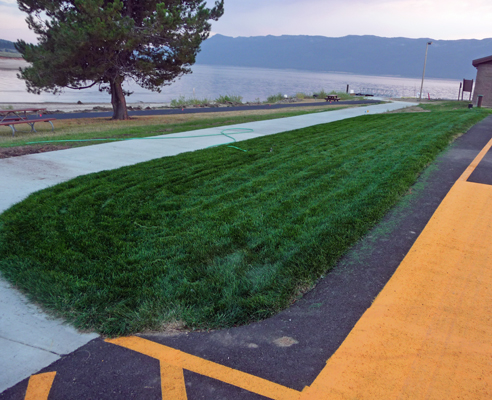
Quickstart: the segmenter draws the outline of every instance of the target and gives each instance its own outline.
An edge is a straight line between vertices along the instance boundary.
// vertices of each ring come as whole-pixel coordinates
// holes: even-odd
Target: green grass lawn
[[[422,109],[430,111],[444,111],[463,110],[468,109],[469,101],[447,101],[439,100],[437,101],[433,101],[421,103],[420,106]]]
[[[308,289],[404,195],[423,169],[456,137],[488,114],[479,110],[422,113],[371,115],[240,142],[243,152],[223,146],[156,160],[121,169],[84,176],[37,193],[0,215],[0,270],[7,279],[49,310],[54,310],[78,327],[96,330],[104,335],[121,335],[161,328],[166,322],[181,321],[190,328],[202,329],[228,327],[268,317],[286,307]]]

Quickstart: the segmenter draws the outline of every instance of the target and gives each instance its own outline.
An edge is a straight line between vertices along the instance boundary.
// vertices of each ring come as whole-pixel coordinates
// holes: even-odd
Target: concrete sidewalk
[[[0,213],[37,191],[71,179],[81,175],[127,166],[154,159],[202,149],[212,146],[230,143],[230,139],[220,133],[225,130],[238,141],[254,138],[369,114],[382,113],[415,105],[415,103],[395,102],[385,104],[332,111],[287,118],[193,131],[147,139],[116,142],[46,153],[36,154],[0,160]],[[2,356],[0,363],[0,392],[10,387],[95,338],[96,334],[82,334],[56,320],[51,319],[35,306],[29,304],[24,297],[7,283],[0,280],[0,352]],[[252,129],[246,133],[235,133],[231,130],[239,128]]]
[[[249,139],[336,121],[363,115],[381,113],[415,105],[415,103],[403,102],[393,102],[387,104],[338,110],[293,117],[198,130],[143,139],[114,142],[53,152],[35,154],[0,160],[0,213],[32,193],[79,176],[136,164],[154,159],[206,148],[211,146],[231,143],[230,139],[220,133],[226,129],[246,128],[254,131],[232,135],[238,142]]]

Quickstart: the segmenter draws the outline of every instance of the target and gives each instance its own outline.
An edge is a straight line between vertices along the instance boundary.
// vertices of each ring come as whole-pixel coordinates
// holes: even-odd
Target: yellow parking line
[[[161,374],[166,380],[173,379],[166,376],[166,372],[170,367],[174,369],[172,373],[175,374],[177,368],[182,371],[184,369],[224,382],[271,399],[280,400],[298,400],[301,393],[292,389],[283,386],[249,374],[209,361],[151,341],[137,337],[126,337],[128,338],[109,339],[105,341],[127,348],[137,352],[159,360],[161,367]],[[176,393],[176,386],[171,385],[172,392],[166,392],[167,388],[163,386],[163,390],[162,394],[163,398],[171,398],[170,393]],[[182,380],[179,393],[185,393],[184,382]],[[176,397],[177,400],[186,399],[186,393],[183,397]],[[165,370],[162,369],[164,365]]]
[[[492,140],[451,189],[387,285],[359,321],[310,388],[305,390],[303,399],[492,399],[492,186],[465,182],[492,145]]]
[[[56,374],[56,372],[48,372],[50,373],[45,373],[31,376],[28,385],[25,397],[25,400],[47,400]]]
[[[167,364],[161,361],[160,364],[161,386],[161,392],[167,396],[165,398],[176,400],[185,400],[187,399],[185,383],[183,369],[175,366]]]
[[[485,156],[492,146],[492,141],[491,139],[488,143],[481,151],[476,157],[461,176],[458,181],[466,181],[470,176],[478,165],[482,160],[484,156]]]

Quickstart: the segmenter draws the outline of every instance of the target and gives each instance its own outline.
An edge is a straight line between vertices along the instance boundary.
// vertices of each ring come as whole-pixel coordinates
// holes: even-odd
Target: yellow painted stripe
[[[31,376],[29,380],[27,389],[25,397],[25,400],[47,400],[56,374],[56,372],[48,372],[50,373],[45,373]]]
[[[312,385],[304,391],[303,399],[492,399],[492,186],[465,182],[491,146],[492,140],[452,188],[398,269],[373,304],[366,312]]]
[[[299,399],[301,393],[297,391],[252,375],[197,357],[163,345],[137,337],[126,337],[128,338],[109,339],[105,341],[127,348],[137,352],[159,360],[162,364],[172,366],[176,368],[185,369],[235,386],[271,399],[280,400],[295,400]],[[171,398],[165,393],[163,387],[163,398]]]
[[[161,390],[164,398],[176,400],[187,400],[186,388],[184,378],[183,369],[175,366],[164,363],[161,360],[160,364],[161,380]]]
[[[466,181],[470,176],[481,161],[483,158],[485,156],[492,146],[492,141],[491,139],[488,143],[476,157],[473,161],[461,176],[458,181]]]

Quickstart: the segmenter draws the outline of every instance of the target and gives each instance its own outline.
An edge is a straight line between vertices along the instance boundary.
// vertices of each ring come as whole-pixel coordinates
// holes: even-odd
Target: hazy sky
[[[225,0],[225,13],[221,20],[213,24],[212,32],[230,36],[297,35],[319,35],[333,37],[349,35],[374,35],[386,37],[397,37],[447,39],[480,39],[492,37],[492,0],[307,0]],[[26,16],[18,10],[16,0],[0,0],[0,38],[14,41],[19,38],[29,41],[35,41],[35,36],[28,30],[24,20]]]

